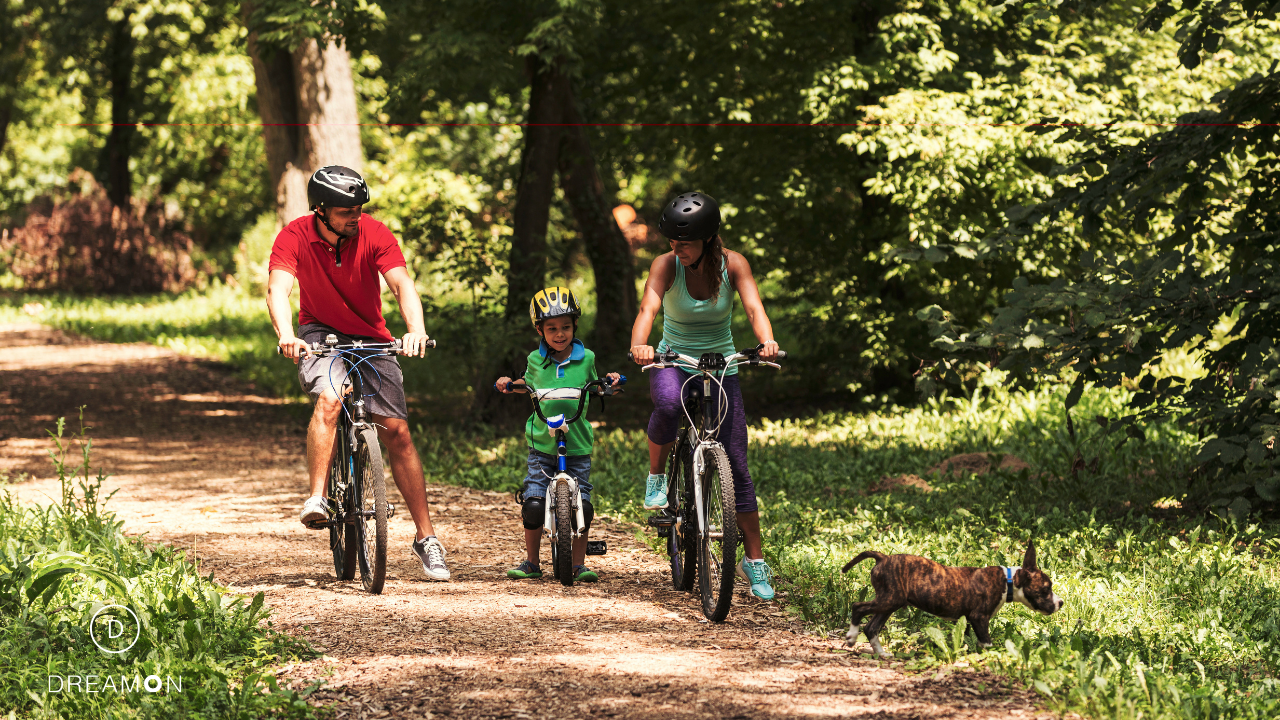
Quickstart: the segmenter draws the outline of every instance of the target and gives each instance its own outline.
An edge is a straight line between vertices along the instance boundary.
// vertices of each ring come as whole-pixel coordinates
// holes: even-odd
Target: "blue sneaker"
[[[775,594],[771,584],[773,574],[771,569],[764,560],[748,560],[744,559],[738,566],[736,574],[743,579],[750,583],[750,588],[753,595],[762,600],[768,601],[773,599]]]
[[[645,509],[660,509],[668,507],[667,490],[668,481],[666,474],[649,474],[646,483],[646,489],[643,505]]]

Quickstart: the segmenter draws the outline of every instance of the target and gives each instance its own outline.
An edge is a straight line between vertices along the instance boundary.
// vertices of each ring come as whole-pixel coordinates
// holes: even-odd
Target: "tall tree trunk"
[[[285,224],[307,213],[306,184],[311,174],[320,167],[337,164],[361,171],[363,163],[356,98],[348,51],[331,41],[323,45],[314,40],[306,40],[293,52],[263,48],[251,31],[248,41],[248,49],[254,66],[259,112],[263,122],[268,163],[280,223]]]
[[[116,207],[127,208],[131,196],[130,147],[135,128],[131,123],[133,57],[134,41],[131,35],[131,14],[127,12],[122,19],[112,23],[110,44],[107,59],[110,88],[112,124],[104,150],[105,177],[108,197]]]
[[[544,286],[546,271],[546,238],[550,207],[554,195],[556,170],[560,144],[565,106],[571,92],[568,77],[563,74],[558,63],[545,64],[535,56],[530,56],[526,62],[531,81],[530,100],[525,129],[521,171],[513,220],[514,224],[508,276],[508,290],[505,315],[508,320],[525,317],[530,297]]]
[[[12,117],[12,111],[14,103],[11,96],[6,95],[0,99],[0,153],[2,153],[5,147],[7,139],[7,129]]]
[[[532,295],[544,287],[547,266],[546,237],[562,133],[564,109],[571,98],[569,79],[562,71],[559,62],[546,63],[531,55],[525,62],[531,85],[514,216],[514,225],[507,277],[508,291],[504,314],[506,328],[488,354],[491,359],[477,368],[476,393],[473,403],[473,414],[479,421],[502,426],[513,424],[527,413],[527,405],[500,401],[491,388],[492,380],[501,375],[520,377],[525,370],[524,359],[532,343],[520,339],[531,337],[527,311]]]
[[[623,360],[630,343],[630,331],[636,315],[637,303],[631,249],[612,213],[612,204],[607,197],[578,109],[571,96],[566,107],[565,122],[573,127],[566,127],[559,162],[561,183],[584,241],[585,249],[594,271],[596,291],[595,303],[597,310],[592,346],[600,360],[611,367]]]

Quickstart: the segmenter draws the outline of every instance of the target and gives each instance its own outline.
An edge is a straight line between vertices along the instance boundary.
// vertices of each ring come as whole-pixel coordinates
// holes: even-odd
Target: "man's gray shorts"
[[[407,419],[407,406],[403,388],[403,374],[395,356],[378,356],[365,359],[356,366],[363,381],[366,407],[370,413],[391,418]],[[326,390],[340,397],[343,393],[338,390],[351,384],[347,376],[353,363],[336,357],[316,358],[305,355],[298,364],[299,381],[303,389],[315,400]],[[381,342],[370,338],[353,338],[321,324],[306,324],[299,328],[298,336],[310,345],[316,342],[323,343],[328,334],[337,335],[339,344],[350,344],[353,339]]]

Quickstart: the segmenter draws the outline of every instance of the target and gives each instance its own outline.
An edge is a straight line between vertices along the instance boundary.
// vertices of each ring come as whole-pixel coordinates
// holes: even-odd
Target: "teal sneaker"
[[[583,565],[574,566],[573,572],[575,573],[576,579],[579,582],[593,583],[598,581],[598,574]]]
[[[750,588],[753,595],[762,600],[768,601],[774,598],[775,592],[771,585],[773,574],[771,569],[764,560],[751,561],[744,559],[737,567],[737,575],[751,584]]]
[[[513,579],[540,579],[543,574],[539,567],[525,560],[516,568],[507,571],[507,577]]]
[[[666,491],[668,482],[666,474],[649,474],[646,483],[646,488],[643,506],[646,509],[660,509],[668,507],[667,493]]]

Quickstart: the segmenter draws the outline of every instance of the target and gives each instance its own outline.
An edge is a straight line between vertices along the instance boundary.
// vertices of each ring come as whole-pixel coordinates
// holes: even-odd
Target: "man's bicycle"
[[[396,509],[387,502],[383,457],[375,426],[365,408],[365,379],[361,368],[373,369],[366,361],[371,357],[403,354],[402,340],[385,343],[356,342],[339,346],[337,336],[329,334],[323,343],[312,343],[309,352],[311,357],[339,357],[348,368],[341,388],[332,388],[343,400],[335,438],[335,449],[328,476],[326,496],[331,519],[307,524],[312,529],[329,529],[335,572],[338,579],[351,580],[358,566],[364,590],[374,594],[380,594],[385,583],[388,521]],[[351,390],[344,396],[343,390],[349,381]],[[435,341],[428,339],[427,347],[435,347]]]
[[[681,591],[691,591],[697,577],[704,615],[713,622],[724,621],[731,606],[739,541],[736,519],[736,498],[728,455],[716,438],[727,413],[728,403],[722,384],[726,370],[743,365],[763,365],[776,368],[781,366],[759,358],[760,346],[739,351],[726,357],[718,353],[710,353],[697,358],[672,352],[655,354],[655,362],[641,369],[676,367],[691,372],[684,385],[692,385],[688,398],[682,401],[683,419],[668,461],[668,507],[647,519],[666,540],[674,588]],[[718,393],[719,403],[712,403],[712,392]],[[778,358],[785,358],[786,352],[778,352]],[[681,397],[686,398],[682,385]]]
[[[535,413],[557,441],[558,471],[548,482],[543,529],[550,538],[553,576],[567,586],[572,586],[575,581],[572,562],[572,542],[583,533],[585,522],[580,488],[577,480],[566,472],[567,452],[565,438],[568,426],[579,420],[591,396],[608,396],[623,392],[603,378],[589,382],[580,388],[538,389],[527,383],[507,382],[506,390],[526,393],[531,396]],[[570,417],[560,414],[547,418],[540,405],[543,400],[578,400],[577,411]],[[587,555],[604,555],[608,551],[604,541],[588,542]],[[620,376],[619,385],[626,383],[626,376]]]

